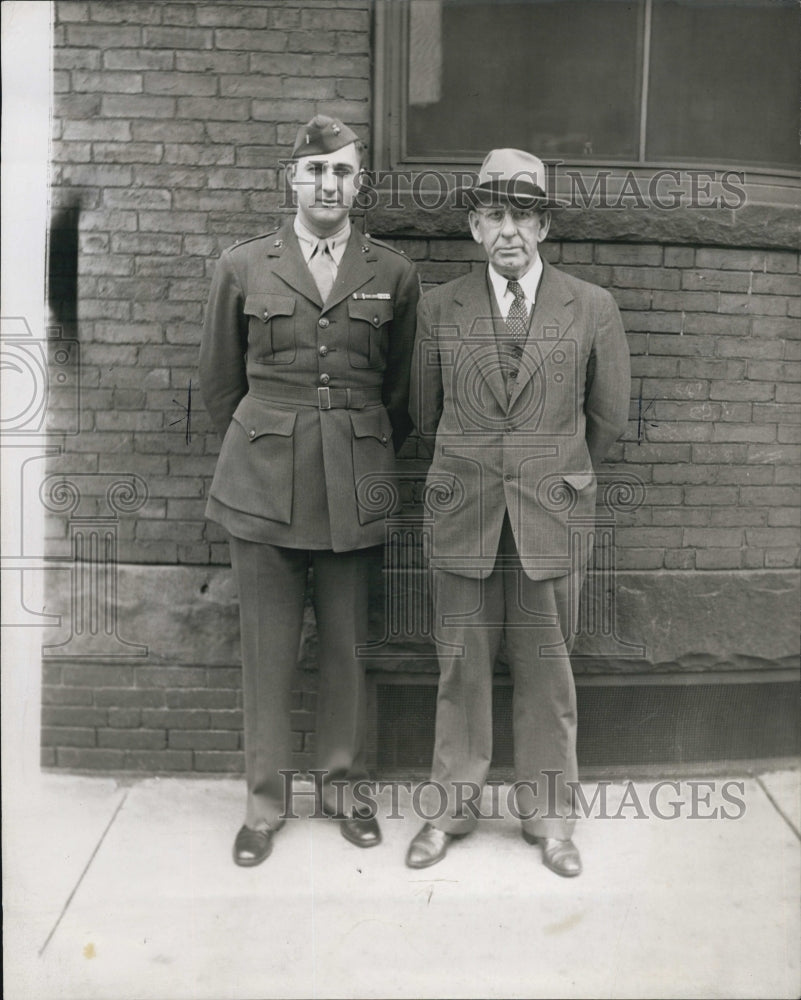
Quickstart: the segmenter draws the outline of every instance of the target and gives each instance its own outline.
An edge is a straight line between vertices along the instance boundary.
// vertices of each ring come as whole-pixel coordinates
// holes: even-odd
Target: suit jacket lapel
[[[273,273],[317,306],[322,308],[322,301],[314,279],[303,256],[292,222],[288,222],[279,230],[267,251],[269,256],[278,258],[273,268]]]
[[[517,379],[509,399],[510,410],[525,387],[572,325],[574,317],[571,305],[573,295],[557,270],[544,261],[544,269],[531,320]]]
[[[494,316],[497,312],[493,305],[485,268],[471,273],[468,281],[461,285],[454,295],[454,302],[457,307],[455,319],[466,356],[478,370],[498,403],[505,412],[507,408],[507,395],[500,367],[494,323]]]

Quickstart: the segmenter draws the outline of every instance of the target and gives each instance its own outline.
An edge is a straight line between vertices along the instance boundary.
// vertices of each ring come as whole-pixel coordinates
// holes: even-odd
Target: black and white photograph
[[[801,978],[801,3],[779,0],[4,0],[2,15],[2,284],[0,288],[3,994],[10,1000],[420,1000],[424,998],[797,1000]]]

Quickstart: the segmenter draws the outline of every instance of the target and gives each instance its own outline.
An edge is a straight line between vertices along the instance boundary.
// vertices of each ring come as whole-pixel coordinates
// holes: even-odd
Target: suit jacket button
[[[325,386],[330,382],[330,377],[327,373],[322,373],[319,378],[320,383]]]
[[[330,321],[325,317],[321,317],[318,322],[319,327],[324,328],[328,328]]]

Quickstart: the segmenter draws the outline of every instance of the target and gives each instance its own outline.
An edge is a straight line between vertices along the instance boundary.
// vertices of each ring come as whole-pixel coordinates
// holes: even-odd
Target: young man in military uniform
[[[290,700],[292,675],[299,647],[308,566],[312,566],[319,649],[316,769],[325,774],[320,791],[327,812],[334,812],[353,783],[366,777],[364,672],[356,648],[367,639],[368,567],[384,537],[383,511],[368,502],[365,477],[392,476],[395,454],[410,430],[407,406],[419,281],[414,266],[399,252],[352,228],[348,214],[360,188],[362,147],[353,131],[336,119],[318,115],[299,130],[288,171],[298,213],[278,230],[226,249],[217,264],[205,319],[200,360],[202,394],[209,413],[223,441],[207,505],[207,516],[227,529],[240,598],[247,798],[246,817],[233,845],[234,862],[245,867],[260,864],[270,853],[274,832],[282,825],[286,791],[281,770],[291,768]],[[362,811],[338,808],[342,836],[360,847],[375,846],[382,837],[376,820]]]

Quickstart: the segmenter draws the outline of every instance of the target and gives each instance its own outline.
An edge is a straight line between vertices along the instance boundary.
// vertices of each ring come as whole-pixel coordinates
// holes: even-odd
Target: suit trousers
[[[443,787],[425,814],[435,816],[444,803],[446,810],[432,825],[450,833],[465,834],[476,826],[475,810],[468,807],[469,786],[457,787],[462,782],[484,787],[492,756],[492,702],[493,668],[503,637],[513,683],[513,728],[516,795],[512,807],[528,834],[562,838],[569,838],[576,821],[570,818],[572,794],[567,782],[577,782],[576,735],[577,722],[575,686],[569,657],[577,622],[578,595],[585,570],[581,568],[563,577],[531,581],[521,566],[508,517],[504,521],[496,564],[490,576],[482,580],[433,569],[435,631],[440,669],[432,782]]]
[[[230,536],[231,556],[239,590],[243,685],[245,758],[247,791],[246,825],[254,829],[277,829],[282,823],[291,788],[279,771],[292,768],[291,695],[302,629],[308,565],[313,567],[313,603],[317,622],[319,682],[317,700],[316,769],[326,772],[322,784],[322,802],[329,811],[345,797],[331,782],[344,783],[343,788],[367,776],[365,757],[366,701],[363,660],[356,655],[356,647],[367,641],[369,565],[379,552],[375,547],[343,552],[284,548]]]

